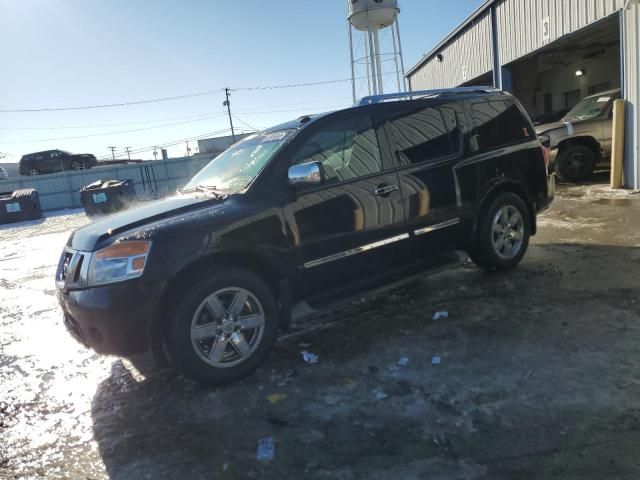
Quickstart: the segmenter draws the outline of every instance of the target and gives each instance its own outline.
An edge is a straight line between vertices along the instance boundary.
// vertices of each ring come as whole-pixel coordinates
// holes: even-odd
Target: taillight
[[[541,142],[541,145],[543,156],[545,166],[548,171],[550,160],[550,152],[551,154],[550,145],[550,139],[549,137],[545,135],[541,135],[539,138]]]
[[[546,147],[543,145],[542,147],[545,166],[548,170],[550,158],[550,149]]]

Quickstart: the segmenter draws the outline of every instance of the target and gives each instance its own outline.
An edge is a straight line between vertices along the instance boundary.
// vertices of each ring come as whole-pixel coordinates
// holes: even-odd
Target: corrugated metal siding
[[[496,6],[501,62],[504,65],[541,48],[545,45],[614,13],[624,6],[625,0],[505,0]],[[543,21],[549,16],[550,37],[547,42],[543,37]]]
[[[624,92],[625,98],[628,102],[627,107],[625,139],[625,164],[624,173],[626,186],[636,189],[640,189],[640,62],[638,56],[638,47],[640,43],[640,6],[634,5],[632,9],[624,12],[624,44],[625,48],[624,57],[625,74],[624,81]]]
[[[410,85],[413,90],[454,87],[488,72],[492,70],[493,64],[493,58],[491,42],[491,15],[487,13],[471,26],[460,36],[441,51],[444,57],[443,62],[439,62],[435,57],[427,62],[410,76]],[[466,66],[466,81],[463,76],[463,66]]]

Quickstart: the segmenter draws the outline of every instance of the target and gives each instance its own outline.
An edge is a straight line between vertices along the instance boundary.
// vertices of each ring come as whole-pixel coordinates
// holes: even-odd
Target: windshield
[[[586,120],[595,118],[601,115],[607,108],[613,96],[609,94],[605,94],[603,95],[588,97],[581,101],[563,117],[562,121],[567,121]]]
[[[268,163],[283,144],[287,142],[296,131],[291,129],[272,132],[261,132],[246,138],[228,149],[213,160],[198,173],[191,180],[182,190],[183,192],[195,190],[199,188],[206,188],[227,193],[238,193],[246,189],[253,180]]]

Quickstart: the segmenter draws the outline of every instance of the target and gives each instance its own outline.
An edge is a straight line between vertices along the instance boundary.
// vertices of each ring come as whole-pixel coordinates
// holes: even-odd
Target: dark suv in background
[[[21,175],[38,175],[46,173],[53,173],[68,170],[82,170],[91,168],[97,164],[97,160],[95,156],[91,154],[74,154],[61,150],[50,150],[48,151],[38,152],[26,155],[22,157],[19,163],[19,170]]]
[[[478,266],[491,271],[515,268],[526,252],[530,236],[536,233],[536,214],[549,206],[554,194],[554,178],[547,173],[547,157],[527,115],[516,99],[505,93],[471,88],[368,97],[352,108],[322,115],[308,116],[255,134],[237,143],[202,169],[176,196],[106,218],[73,232],[63,252],[56,275],[57,292],[67,328],[79,341],[101,353],[129,356],[152,351],[158,360],[166,357],[187,376],[211,385],[249,375],[267,357],[280,328],[286,329],[294,317],[398,284],[424,272],[457,264],[469,254]]]

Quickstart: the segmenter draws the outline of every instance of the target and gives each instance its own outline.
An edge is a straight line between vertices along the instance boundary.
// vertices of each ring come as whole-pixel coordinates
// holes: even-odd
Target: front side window
[[[389,122],[390,135],[395,142],[399,160],[404,165],[408,165],[436,161],[450,156],[458,152],[460,147],[460,133],[455,111],[446,108],[427,108],[405,114]]]
[[[325,178],[328,183],[334,183],[362,177],[381,172],[382,166],[380,151],[377,135],[370,116],[361,116],[348,119],[335,121],[320,127],[309,137],[303,143],[293,156],[293,165],[311,162],[320,162],[324,168]]]
[[[213,160],[191,179],[189,183],[182,189],[183,192],[192,191],[201,188],[219,191],[225,193],[239,193],[246,189],[253,180],[269,162],[284,144],[290,140],[295,134],[296,130],[289,129],[272,132],[261,132],[248,137],[237,143],[225,151]]]
[[[487,151],[516,143],[533,138],[534,133],[529,124],[515,103],[505,100],[491,100],[472,103],[471,107],[473,120],[473,137],[477,144],[477,150],[481,152]]]

